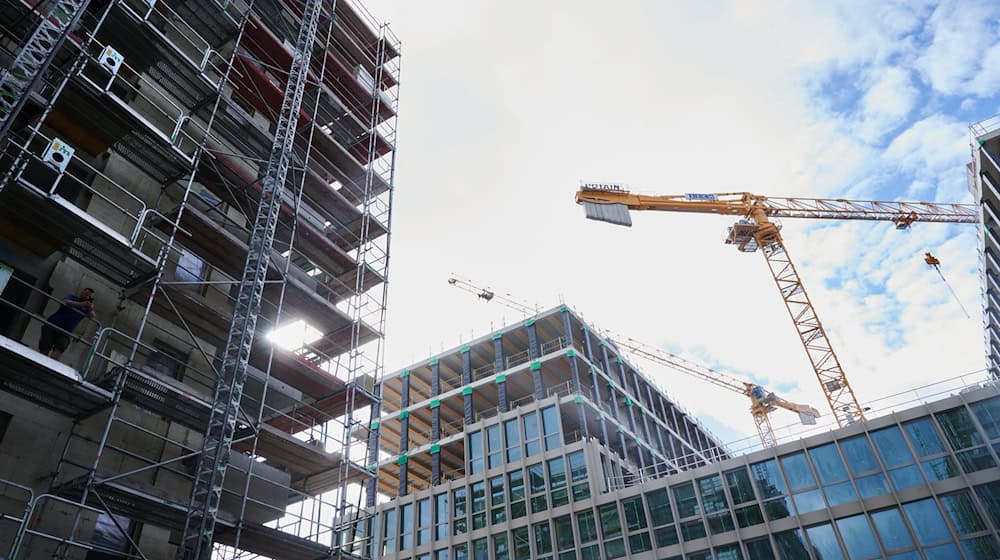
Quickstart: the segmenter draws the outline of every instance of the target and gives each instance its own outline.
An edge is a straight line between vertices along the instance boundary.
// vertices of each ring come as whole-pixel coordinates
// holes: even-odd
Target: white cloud
[[[878,73],[873,82],[860,101],[862,116],[862,121],[859,126],[859,133],[869,142],[877,141],[885,134],[903,124],[905,117],[915,108],[920,92],[911,79],[909,71],[898,67],[889,67]]]
[[[930,35],[930,43],[923,54],[916,60],[916,66],[923,74],[928,83],[936,90],[945,94],[954,95],[967,93],[970,81],[980,87],[999,78],[995,65],[987,66],[987,60],[983,58],[984,49],[989,49],[998,39],[996,23],[997,4],[988,0],[976,1],[946,1],[937,6],[927,24],[925,32]],[[980,90],[975,93],[987,93]]]

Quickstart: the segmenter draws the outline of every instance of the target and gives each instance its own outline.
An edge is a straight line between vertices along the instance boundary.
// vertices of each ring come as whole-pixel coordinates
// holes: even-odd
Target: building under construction
[[[994,117],[970,126],[970,140],[974,142],[973,159],[967,167],[970,193],[979,204],[980,212],[979,247],[983,316],[987,367],[992,378],[1000,380],[1000,238],[996,237],[1000,221],[1000,117]]]
[[[378,406],[392,203],[400,42],[354,0],[12,0],[0,8],[0,366],[0,558],[321,558],[363,554],[372,522],[360,506],[374,498],[375,473],[366,466],[369,425]]]

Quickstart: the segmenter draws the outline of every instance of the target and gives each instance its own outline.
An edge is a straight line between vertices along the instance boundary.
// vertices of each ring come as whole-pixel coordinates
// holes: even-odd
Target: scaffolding
[[[17,527],[10,543],[0,542],[0,556],[83,558],[91,551],[124,558],[163,557],[173,551],[177,558],[315,558],[371,556],[373,522],[366,507],[375,504],[377,451],[372,423],[379,415],[395,157],[400,40],[354,0],[19,0],[0,6],[0,55],[4,134],[0,141],[0,216],[5,236],[28,252],[57,256],[47,278],[11,276],[0,300],[7,323],[0,323],[0,388],[69,422],[68,435],[58,440],[52,472],[39,481],[0,481],[23,500],[23,514],[3,518]],[[30,347],[61,298],[47,286],[74,274],[96,282],[106,302],[95,319],[83,320],[82,333],[63,332],[73,345],[60,361]]]

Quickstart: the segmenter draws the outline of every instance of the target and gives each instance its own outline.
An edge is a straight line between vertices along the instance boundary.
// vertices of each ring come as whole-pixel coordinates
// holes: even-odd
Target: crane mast
[[[789,254],[780,233],[780,227],[771,218],[801,218],[890,221],[899,229],[907,229],[915,222],[978,223],[978,210],[975,205],[959,204],[769,197],[747,193],[690,193],[682,195],[639,195],[615,184],[583,185],[576,195],[577,204],[582,204],[588,218],[631,227],[630,210],[646,210],[727,215],[741,217],[729,230],[726,243],[735,245],[740,252],[762,252],[832,412],[841,427],[864,419],[864,410],[859,403]]]

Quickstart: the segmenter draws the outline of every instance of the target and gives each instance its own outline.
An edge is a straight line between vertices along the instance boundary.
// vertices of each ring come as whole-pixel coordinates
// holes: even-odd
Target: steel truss
[[[96,325],[83,360],[74,364],[83,383],[63,383],[55,397],[24,389],[20,394],[75,420],[45,494],[32,499],[12,557],[25,558],[42,551],[72,556],[97,548],[91,541],[95,516],[106,515],[129,544],[120,557],[148,558],[137,532],[145,523],[171,530],[179,558],[242,558],[361,557],[369,555],[373,522],[361,504],[375,500],[368,424],[378,415],[395,156],[395,120],[399,74],[399,40],[358,5],[347,0],[158,0],[113,0],[97,10],[84,8],[36,82],[19,111],[10,112],[2,159],[12,165],[0,197],[6,217],[27,230],[38,220],[38,235],[120,290],[119,307],[133,312]],[[107,158],[78,147],[67,166],[58,170],[44,153],[55,141],[75,145],[62,120],[70,114],[105,143]],[[264,335],[301,317],[320,334],[299,348],[281,350]],[[43,525],[44,511],[71,512],[72,526],[60,535]],[[99,201],[112,226],[88,215],[87,200]],[[270,20],[299,21],[302,29],[263,29]],[[158,187],[145,193],[130,182],[137,172]],[[43,321],[42,313],[14,305],[29,324]],[[291,54],[280,41],[298,34],[300,47]],[[115,66],[104,63],[109,48],[124,59]],[[88,401],[69,398],[67,391],[85,390]],[[41,384],[47,371],[37,365]]]

